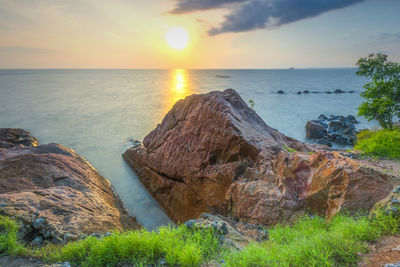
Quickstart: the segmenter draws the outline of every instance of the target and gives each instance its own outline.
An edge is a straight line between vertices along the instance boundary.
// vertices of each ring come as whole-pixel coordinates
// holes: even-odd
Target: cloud
[[[218,27],[210,29],[208,33],[211,35],[221,34],[227,32],[240,32],[266,28],[272,28],[307,18],[314,17],[328,11],[343,8],[366,0],[251,0],[238,7],[225,17],[225,21]]]
[[[175,7],[170,13],[175,14],[180,14],[195,11],[212,9],[221,7],[228,4],[243,2],[245,2],[248,0],[177,0],[177,3]]]
[[[382,33],[378,33],[372,36],[372,39],[379,42],[392,43],[400,43],[400,32],[394,33],[384,32]]]
[[[231,12],[226,16],[224,21],[219,26],[211,28],[208,32],[211,35],[215,35],[228,32],[240,32],[249,31],[257,29],[272,28],[304,19],[317,16],[321,14],[333,10],[340,9],[366,0],[177,0],[177,6],[170,12],[176,14],[180,14],[193,11],[204,10],[219,8],[228,4],[239,3],[239,5],[231,6]]]

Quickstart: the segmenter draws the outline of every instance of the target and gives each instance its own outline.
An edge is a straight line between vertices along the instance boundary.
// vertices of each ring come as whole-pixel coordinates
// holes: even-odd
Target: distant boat
[[[217,75],[214,77],[221,78],[230,78],[230,76],[226,75]]]
[[[289,70],[294,70],[296,68],[292,67],[289,67]]]

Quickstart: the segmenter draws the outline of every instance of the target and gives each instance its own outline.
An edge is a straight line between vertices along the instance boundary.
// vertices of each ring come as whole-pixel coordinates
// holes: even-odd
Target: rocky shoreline
[[[306,211],[325,216],[329,218],[343,210],[355,213],[361,210],[371,210],[375,203],[385,198],[399,181],[399,175],[376,167],[370,164],[347,157],[342,153],[327,150],[322,146],[306,144],[286,136],[268,126],[241,98],[234,90],[230,89],[221,92],[217,91],[202,95],[193,95],[177,102],[159,125],[145,137],[143,143],[127,150],[124,154],[124,158],[138,175],[144,185],[175,222],[182,222],[199,217],[201,213],[206,212],[228,216],[245,223],[268,225],[290,221]]]
[[[19,234],[24,241],[33,245],[40,245],[44,242],[63,243],[81,238],[94,233],[103,233],[117,229],[120,230],[135,229],[140,226],[133,217],[125,210],[121,201],[114,191],[109,181],[103,177],[84,159],[78,155],[72,150],[58,144],[49,144],[39,145],[38,140],[22,129],[0,129],[0,214],[8,216],[19,221],[22,226]]]
[[[183,223],[189,229],[211,228],[220,234],[224,246],[240,250],[250,242],[268,240],[267,227],[278,223],[289,224],[306,214],[320,215],[329,219],[340,211],[356,214],[361,210],[369,211],[382,207],[393,212],[400,212],[400,173],[383,162],[379,164],[357,159],[349,152],[331,150],[325,145],[303,143],[287,136],[268,126],[243,100],[236,91],[229,89],[222,92],[216,91],[200,95],[192,95],[176,103],[159,125],[144,138],[143,142],[137,142],[123,154],[124,160],[131,166],[147,189],[176,223]],[[90,235],[101,238],[116,229],[122,231],[141,228],[135,218],[129,215],[109,181],[103,177],[84,159],[70,149],[58,144],[48,144],[40,145],[37,139],[23,129],[0,129],[0,215],[11,217],[21,223],[20,238],[29,245],[40,246],[46,243],[64,244]],[[355,117],[321,116],[318,120],[311,121],[307,131],[308,137],[338,142],[337,134],[354,134]],[[0,264],[8,259],[0,258]]]

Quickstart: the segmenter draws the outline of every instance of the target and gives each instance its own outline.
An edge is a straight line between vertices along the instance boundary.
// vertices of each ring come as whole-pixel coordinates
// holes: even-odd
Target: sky
[[[215,68],[281,68],[354,67],[358,58],[377,52],[388,54],[390,60],[400,62],[400,0],[146,0],[0,0],[0,68],[148,68],[163,69],[186,68],[190,69]],[[180,27],[186,30],[189,36],[187,48],[179,50],[171,47],[165,39],[166,32],[173,27]]]

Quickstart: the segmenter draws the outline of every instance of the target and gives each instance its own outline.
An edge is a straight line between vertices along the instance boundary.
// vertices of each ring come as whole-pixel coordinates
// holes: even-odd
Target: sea
[[[356,70],[352,68],[337,68],[333,69],[237,69],[231,70],[225,69],[189,70],[182,69],[160,70],[112,69],[36,69],[0,70],[0,128],[14,127],[27,130],[37,137],[41,143],[59,143],[73,149],[87,160],[105,177],[110,180],[128,210],[144,226],[149,229],[172,223],[161,207],[144,188],[136,175],[124,161],[121,155],[136,140],[141,140],[159,123],[175,102],[189,95],[231,88],[236,89],[246,102],[252,99],[255,103],[254,109],[268,125],[291,137],[308,142],[305,138],[305,125],[308,120],[316,119],[320,114],[331,115],[357,115],[357,108],[362,101],[360,95],[366,80],[356,75]],[[374,123],[358,118],[360,122],[357,128],[375,127]],[[336,89],[354,92],[339,94],[327,94],[326,90],[332,92]],[[320,93],[296,94],[305,90]],[[277,94],[280,89],[285,94]]]

